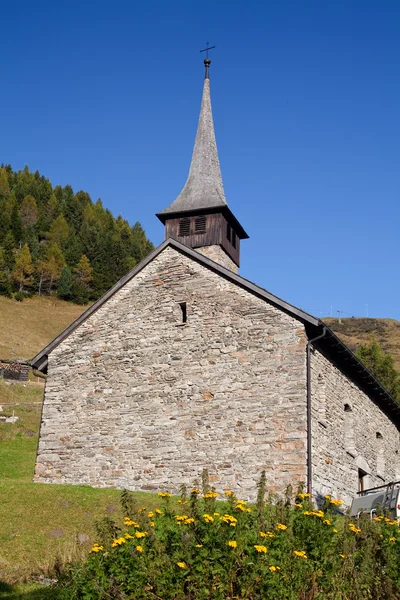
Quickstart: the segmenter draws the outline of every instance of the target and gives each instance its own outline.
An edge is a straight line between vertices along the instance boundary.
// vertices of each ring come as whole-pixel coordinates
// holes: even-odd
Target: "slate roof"
[[[156,214],[160,217],[164,215],[220,207],[228,207],[224,192],[213,123],[210,93],[210,80],[205,78],[201,107],[197,131],[188,178],[183,189],[171,205]]]
[[[325,336],[315,343],[321,351],[329,356],[333,363],[337,365],[349,378],[357,383],[396,424],[400,427],[400,406],[370,372],[323,321],[288,303],[246,279],[236,274],[198,252],[170,238],[166,240],[122,278],[107,292],[42,350],[29,362],[31,366],[39,370],[43,370],[47,368],[48,355],[65,339],[90,316],[96,312],[101,306],[165,249],[170,247],[189,257],[228,280],[285,312],[304,324],[309,340],[325,332]]]

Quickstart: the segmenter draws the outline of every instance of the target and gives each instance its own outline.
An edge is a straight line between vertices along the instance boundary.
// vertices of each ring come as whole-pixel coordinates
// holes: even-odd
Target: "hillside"
[[[393,319],[355,318],[342,318],[342,322],[340,325],[338,319],[332,318],[323,319],[342,341],[354,352],[361,343],[369,342],[373,337],[379,342],[385,352],[391,354],[393,357],[396,369],[400,370],[400,322]]]
[[[30,359],[85,310],[84,306],[72,304],[55,298],[45,297],[34,297],[20,302],[0,296],[0,359]]]

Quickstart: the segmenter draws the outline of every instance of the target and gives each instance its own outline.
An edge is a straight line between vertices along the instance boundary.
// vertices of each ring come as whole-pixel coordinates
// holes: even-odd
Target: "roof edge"
[[[185,254],[214,271],[260,297],[268,301],[301,321],[310,323],[315,326],[319,325],[319,320],[305,312],[288,303],[246,279],[236,274],[193,249],[171,238],[164,241],[122,278],[109,290],[95,302],[64,330],[29,361],[30,365],[40,370],[46,366],[48,354],[64,340],[70,334],[90,316],[96,312],[104,303],[145,267],[159,254],[167,247],[170,246]]]

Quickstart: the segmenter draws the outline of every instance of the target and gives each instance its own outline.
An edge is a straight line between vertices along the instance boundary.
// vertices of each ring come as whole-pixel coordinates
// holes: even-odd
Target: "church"
[[[232,489],[242,498],[254,500],[261,471],[265,469],[268,492],[281,494],[286,487],[302,481],[314,499],[328,493],[348,504],[357,491],[400,479],[399,446],[400,406],[325,323],[238,275],[241,245],[249,236],[228,206],[223,187],[212,116],[209,79],[210,61],[207,57],[200,115],[188,178],[178,198],[156,215],[165,228],[165,241],[31,360],[31,366],[47,374],[34,481],[49,483],[86,484],[99,487],[112,486],[138,491],[166,490],[176,493],[182,483],[191,484],[207,468],[216,490]]]

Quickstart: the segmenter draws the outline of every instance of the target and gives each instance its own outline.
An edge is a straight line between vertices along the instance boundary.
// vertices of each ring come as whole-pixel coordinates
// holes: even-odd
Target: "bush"
[[[226,491],[224,502],[217,501],[218,494],[211,488],[201,494],[195,487],[188,496],[185,487],[177,503],[167,492],[160,492],[161,507],[149,511],[138,508],[129,499],[129,493],[124,492],[123,505],[128,512],[120,529],[109,520],[96,530],[103,536],[93,546],[86,564],[71,566],[58,585],[58,598],[65,600],[72,598],[90,600],[111,598],[118,599],[209,600],[355,600],[364,598],[386,600],[398,598],[400,590],[400,540],[397,522],[381,516],[371,521],[367,516],[356,521],[339,513],[340,502],[327,496],[321,509],[314,509],[308,495],[299,491],[292,505],[290,490],[284,501],[264,503],[263,484],[260,482],[257,506],[248,506],[246,502],[237,499],[233,492]]]
[[[23,293],[19,292],[15,292],[17,293],[14,293],[14,299],[19,302],[22,302],[25,298],[26,297]]]

